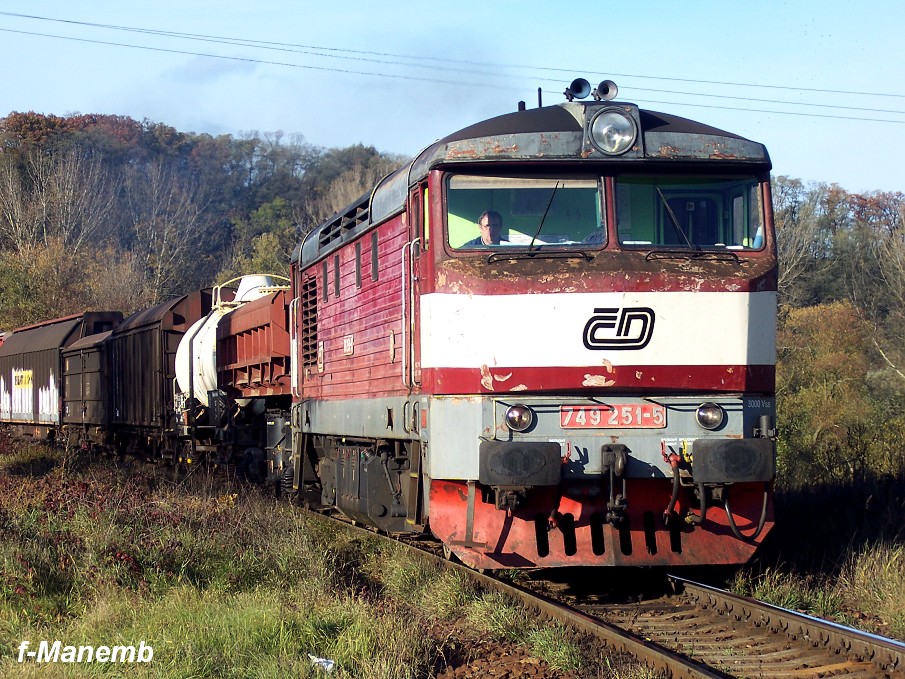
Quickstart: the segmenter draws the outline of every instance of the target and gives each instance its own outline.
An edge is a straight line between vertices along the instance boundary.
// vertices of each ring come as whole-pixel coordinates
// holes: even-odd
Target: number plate
[[[630,428],[638,429],[643,428],[664,428],[666,424],[666,410],[664,406],[651,403],[638,403],[634,404],[604,404],[592,406],[561,406],[560,411],[561,428],[617,428],[621,429]]]

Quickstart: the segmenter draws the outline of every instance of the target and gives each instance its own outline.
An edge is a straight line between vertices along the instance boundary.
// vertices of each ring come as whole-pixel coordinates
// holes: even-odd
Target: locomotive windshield
[[[661,246],[691,248],[759,249],[763,247],[763,212],[758,180],[748,177],[718,178],[712,177],[665,176],[620,176],[615,181],[616,193],[615,201],[618,239],[621,245],[642,247]]]
[[[447,178],[447,222],[449,246],[461,251],[501,248],[600,248],[607,243],[601,178],[538,178],[453,175]],[[625,247],[658,248],[754,250],[763,248],[763,206],[758,178],[745,176],[724,177],[683,175],[639,175],[616,176],[614,201],[618,244]]]
[[[539,247],[568,245],[578,243],[601,244],[603,240],[603,223],[598,179],[576,179],[491,177],[456,175],[449,177],[447,195],[447,221],[450,246],[461,250],[500,247]]]

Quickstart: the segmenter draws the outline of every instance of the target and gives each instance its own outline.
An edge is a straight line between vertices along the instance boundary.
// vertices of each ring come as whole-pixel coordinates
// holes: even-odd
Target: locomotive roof
[[[548,132],[582,132],[583,126],[579,119],[564,104],[504,114],[466,127],[439,140],[427,150],[437,146],[467,139],[512,134],[532,134]],[[639,109],[642,132],[658,131],[686,134],[700,134],[722,136],[737,139],[744,139],[739,136],[699,122],[673,115]],[[574,109],[576,106],[584,108],[590,104],[577,103],[570,106]],[[608,105],[591,105],[598,109]]]
[[[569,102],[556,105],[508,113],[463,128],[431,144],[409,163],[383,178],[373,189],[311,231],[293,251],[292,260],[307,266],[367,229],[404,209],[409,187],[427,175],[431,169],[452,164],[543,160],[585,162],[592,161],[625,164],[642,161],[718,161],[730,164],[754,166],[760,171],[769,171],[771,164],[765,147],[761,144],[705,124],[675,115],[640,109],[633,104],[612,102]],[[637,147],[620,158],[608,157],[594,151],[588,142],[586,128],[593,115],[603,108],[619,108],[630,112],[638,119],[639,131]]]

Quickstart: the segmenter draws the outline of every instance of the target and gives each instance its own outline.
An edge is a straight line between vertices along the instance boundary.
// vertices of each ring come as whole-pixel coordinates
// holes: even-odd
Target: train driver
[[[498,212],[491,210],[487,210],[478,218],[479,236],[463,244],[461,247],[465,248],[474,247],[481,247],[493,245],[509,245],[508,241],[501,239],[503,225],[502,216]]]

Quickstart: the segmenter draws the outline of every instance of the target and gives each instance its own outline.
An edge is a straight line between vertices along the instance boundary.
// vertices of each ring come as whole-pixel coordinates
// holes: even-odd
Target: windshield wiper
[[[559,185],[559,180],[555,184],[539,225],[533,236],[529,245],[529,249],[533,249],[535,241],[541,231],[548,213],[551,206]]]
[[[487,258],[487,263],[493,263],[506,260],[537,259],[582,259],[586,261],[590,261],[594,259],[594,255],[584,250],[572,250],[568,251],[560,250],[542,250],[538,248],[533,250],[527,250],[500,252],[493,253]]]
[[[676,216],[660,188],[659,187],[655,187],[658,194],[670,218],[673,227],[676,233],[685,243],[689,249],[696,249],[692,244],[682,229]]]
[[[680,259],[734,262],[734,263],[741,264],[747,261],[740,258],[735,252],[730,250],[722,251],[704,251],[699,248],[691,251],[679,249],[650,250],[645,257],[645,261],[673,259]]]

